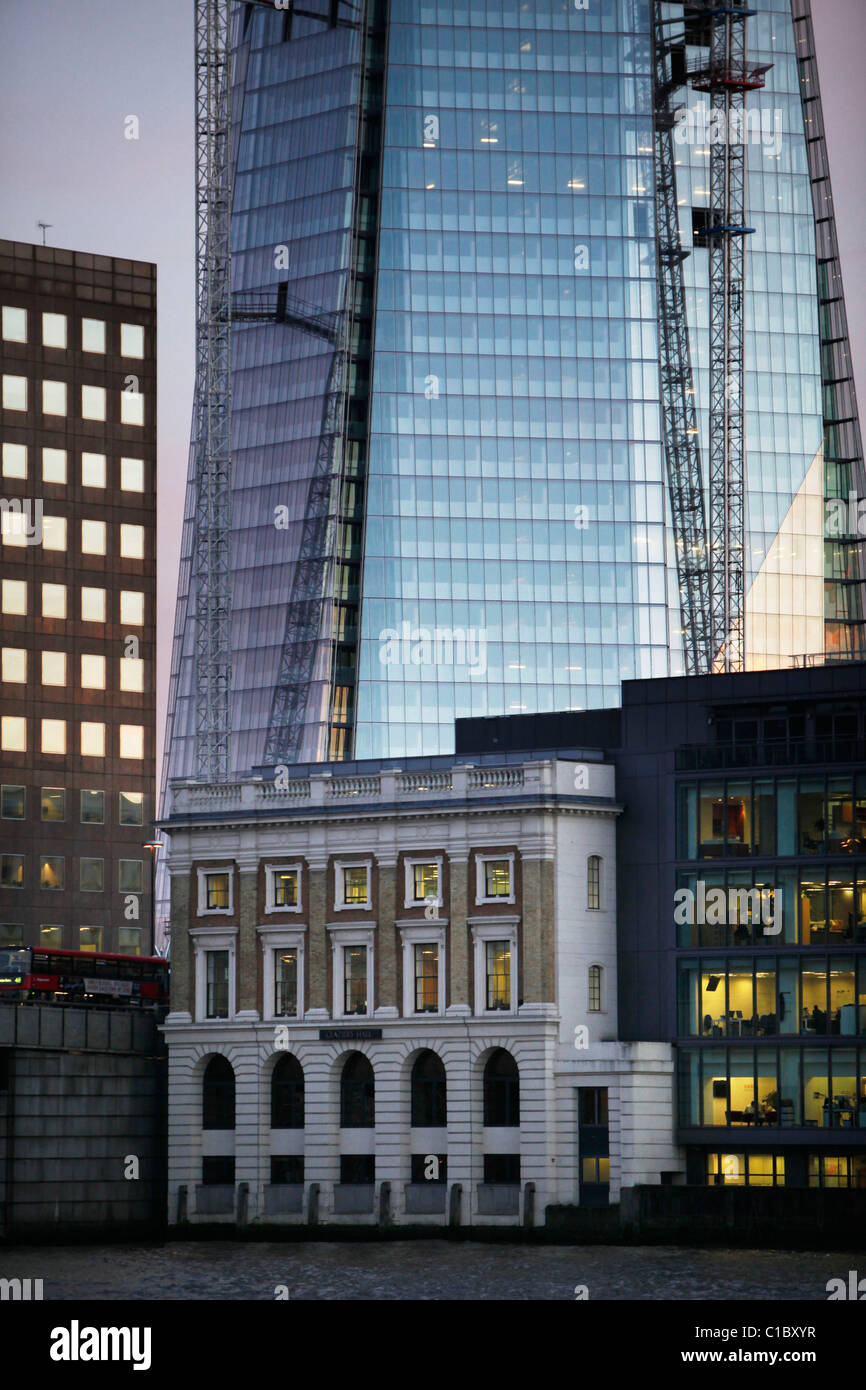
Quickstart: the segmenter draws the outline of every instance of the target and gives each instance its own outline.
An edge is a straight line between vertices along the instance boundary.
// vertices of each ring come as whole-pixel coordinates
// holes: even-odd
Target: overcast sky
[[[162,737],[191,412],[194,312],[193,0],[0,0],[0,237],[30,242],[39,240],[38,220],[52,223],[49,244],[154,262],[158,265],[159,439],[159,528],[158,535],[160,648],[158,730]],[[866,401],[866,196],[864,171],[866,0],[812,0],[847,302],[860,401]],[[124,121],[129,114],[139,117],[140,140],[124,139]]]

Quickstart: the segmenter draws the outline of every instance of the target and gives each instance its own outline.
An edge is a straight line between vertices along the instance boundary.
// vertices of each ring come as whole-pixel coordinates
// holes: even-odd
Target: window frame
[[[194,1022],[211,1024],[216,1027],[223,1026],[234,1019],[237,1007],[236,996],[237,983],[236,978],[237,945],[238,927],[215,928],[190,926],[189,933],[194,953],[194,977],[195,981]],[[207,956],[210,951],[228,951],[228,1014],[226,1018],[209,1018],[206,1013],[207,997]]]
[[[428,898],[420,899],[414,898],[414,868],[419,865],[430,865],[435,864],[437,869],[437,888],[436,905],[440,908],[444,907],[443,891],[442,893],[444,856],[439,854],[430,856],[412,856],[404,859],[404,909],[422,908],[427,904]]]
[[[519,916],[503,916],[498,917],[468,918],[467,923],[472,931],[474,963],[474,1002],[473,1013],[475,1017],[493,1018],[515,1016],[518,1012],[518,938]],[[510,946],[510,1006],[506,1009],[488,1009],[486,1005],[487,995],[486,950],[487,942],[507,940]]]
[[[357,911],[372,911],[372,858],[354,858],[334,860],[334,911],[338,912]],[[345,869],[366,868],[367,894],[366,899],[363,903],[340,901],[341,889],[343,899],[345,899]]]
[[[265,878],[265,914],[284,913],[300,914],[303,910],[302,897],[302,865],[299,861],[283,863],[269,861],[264,864]],[[278,905],[275,900],[276,894],[276,875],[292,871],[297,874],[297,905]]]
[[[197,867],[197,917],[209,917],[218,916],[226,917],[234,915],[234,865],[222,862],[218,862]],[[228,906],[224,908],[217,907],[207,908],[207,876],[218,873],[226,874],[228,878]]]
[[[402,1012],[404,1017],[416,1019],[442,1017],[445,1013],[446,983],[446,920],[440,919],[421,923],[416,921],[397,923],[400,930],[403,960],[403,991]],[[437,1010],[433,1011],[415,1011],[415,973],[414,968],[415,946],[428,944],[437,945],[438,951]]]
[[[483,851],[475,853],[476,881],[475,906],[498,904],[514,905],[516,901],[515,882],[515,852],[487,852]],[[490,862],[507,861],[509,865],[510,893],[506,895],[486,896],[486,876],[485,865]]]
[[[375,1012],[375,928],[366,923],[327,924],[332,953],[332,1015],[333,1019],[372,1019]],[[367,949],[366,967],[367,985],[366,1010],[364,1014],[348,1013],[344,1010],[345,996],[345,974],[344,949],[364,945]]]
[[[306,925],[298,925],[290,928],[279,926],[261,926],[257,928],[262,954],[263,984],[263,1020],[282,1022],[292,1019],[302,1022],[305,1010],[305,993],[304,988]],[[275,954],[284,950],[297,950],[297,1011],[295,1015],[275,1014],[276,987],[275,972]]]

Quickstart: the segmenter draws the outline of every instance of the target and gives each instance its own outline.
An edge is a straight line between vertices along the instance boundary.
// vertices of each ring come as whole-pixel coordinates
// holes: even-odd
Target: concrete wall
[[[152,1016],[125,1010],[70,1008],[54,1005],[17,1006],[0,1004],[0,1232],[7,1237],[57,1235],[87,1226],[89,1233],[109,1234],[160,1228],[164,1214],[166,1061],[164,1047]]]

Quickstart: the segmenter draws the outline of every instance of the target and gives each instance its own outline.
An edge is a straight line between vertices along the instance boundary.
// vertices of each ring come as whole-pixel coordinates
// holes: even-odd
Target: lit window
[[[89,689],[105,689],[106,667],[106,660],[104,656],[92,654],[81,654],[81,687]]]
[[[229,1011],[229,951],[206,951],[206,1018],[227,1018]]]
[[[2,854],[0,858],[0,886],[7,888],[24,888],[24,856],[15,854]]]
[[[61,788],[41,788],[41,821],[58,822],[65,822],[65,790]]]
[[[483,863],[483,896],[487,898],[509,898],[511,894],[511,864],[509,859],[485,859]]]
[[[602,966],[591,965],[588,972],[588,1010],[594,1012],[601,1011]]]
[[[121,490],[144,493],[144,460],[121,457],[120,464]]]
[[[3,579],[0,585],[0,605],[4,614],[17,615],[26,615],[27,609],[27,590],[26,581]]]
[[[79,950],[82,952],[98,952],[102,950],[102,928],[94,926],[90,927],[82,925],[79,929]]]
[[[129,893],[141,893],[143,881],[143,864],[141,860],[132,860],[120,859],[118,867],[118,886],[120,892]]]
[[[42,583],[42,617],[66,619],[67,614],[67,590],[65,584]]]
[[[82,418],[99,421],[106,421],[106,389],[98,386],[81,386],[81,402]]]
[[[130,955],[141,955],[141,940],[142,936],[141,929],[137,927],[121,926],[118,930],[118,945],[120,953]]]
[[[124,524],[120,525],[120,553],[121,557],[140,560],[144,558],[144,527],[140,525]]]
[[[42,449],[42,471],[43,481],[60,484],[67,484],[67,453],[65,449],[47,447]]]
[[[91,352],[104,353],[106,349],[106,326],[104,321],[87,318],[82,318],[81,323],[81,342],[82,350]]]
[[[347,904],[366,905],[369,899],[368,884],[368,870],[366,866],[343,867],[343,881],[344,887],[343,902]]]
[[[429,863],[416,863],[412,865],[413,883],[413,899],[417,902],[424,902],[427,897],[433,897],[438,899],[438,873],[439,867],[437,862]]]
[[[4,785],[0,791],[0,817],[7,819],[24,820],[26,815],[26,787],[16,785]]]
[[[144,622],[144,594],[133,591],[121,591],[120,598],[120,620],[122,624],[142,626]]]
[[[23,940],[24,930],[22,925],[4,923],[0,925],[0,948],[18,948],[23,947]]]
[[[63,857],[53,856],[42,856],[40,860],[40,885],[43,889],[62,890],[65,885],[65,861]]]
[[[25,479],[27,475],[27,446],[21,444],[9,443],[4,442],[2,446],[2,475],[6,477]]]
[[[144,326],[121,323],[121,357],[144,358]]]
[[[204,911],[226,910],[229,908],[229,874],[225,872],[204,873]]]
[[[274,1016],[296,1016],[298,1000],[298,949],[281,949],[274,952],[275,965],[274,986]]]
[[[42,380],[42,410],[44,414],[64,416],[67,414],[67,386],[65,382],[50,380]]]
[[[66,721],[55,719],[41,719],[41,752],[51,754],[66,754]]]
[[[119,754],[120,758],[141,760],[144,756],[144,726],[121,724],[119,728]]]
[[[119,825],[135,825],[139,826],[143,824],[143,794],[139,792],[119,792]]]
[[[82,789],[80,795],[80,820],[82,824],[104,824],[104,803],[105,793],[101,790]]]
[[[486,1008],[490,1009],[510,1009],[511,961],[510,941],[486,941]]]
[[[600,909],[601,905],[601,857],[596,855],[590,855],[587,860],[587,909]]]
[[[106,555],[107,529],[105,522],[93,520],[81,520],[81,548],[83,554]]]
[[[80,751],[83,756],[103,758],[105,754],[105,724],[101,722],[82,722],[80,728]]]
[[[438,1001],[439,949],[437,943],[416,943],[414,947],[414,1012],[438,1012]]]
[[[272,881],[273,887],[273,899],[275,907],[293,907],[298,905],[298,869],[290,869],[282,870],[278,869],[273,871]]]
[[[367,1015],[367,947],[363,945],[346,945],[343,949],[344,977],[344,1014]]]
[[[4,508],[0,516],[0,534],[4,545],[24,547],[27,545],[27,537],[28,521],[31,515],[25,507],[20,510],[8,510]]]
[[[65,652],[43,651],[41,655],[41,664],[42,684],[50,686],[65,686],[67,678],[66,671],[66,656]]]
[[[2,378],[2,405],[4,409],[23,411],[27,411],[27,378],[22,376],[4,374]]]
[[[0,717],[0,747],[4,751],[26,751],[27,746],[26,737],[26,718],[19,716],[4,716]]]
[[[103,623],[106,621],[106,589],[83,586],[81,590],[81,617],[83,621],[87,621]]]
[[[144,426],[144,397],[142,393],[124,390],[121,394],[121,403],[120,416],[122,424]]]
[[[104,859],[98,858],[82,857],[79,862],[80,886],[81,891],[96,892],[104,892]]]
[[[119,658],[120,681],[119,685],[120,691],[131,692],[143,692],[143,679],[144,663],[142,659],[126,658]]]
[[[40,945],[44,948],[52,947],[57,949],[61,949],[63,945],[63,930],[62,926],[56,925],[40,925]]]
[[[43,533],[42,540],[43,549],[55,551],[67,551],[67,522],[65,518],[44,516],[42,529]]]
[[[27,313],[26,309],[3,305],[2,310],[2,336],[5,341],[27,342]]]
[[[26,649],[3,647],[0,657],[0,674],[3,682],[26,683],[27,675],[27,654]]]
[[[43,346],[63,349],[67,348],[67,319],[65,315],[51,312],[42,312],[42,338]]]
[[[81,480],[83,486],[105,489],[106,485],[106,456],[100,453],[82,452],[81,461]]]

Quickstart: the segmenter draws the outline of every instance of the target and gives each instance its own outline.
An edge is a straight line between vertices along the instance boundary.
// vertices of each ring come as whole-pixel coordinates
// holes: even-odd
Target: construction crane
[[[195,595],[195,767],[198,780],[220,782],[228,780],[230,765],[232,663],[231,658],[231,333],[232,311],[231,272],[231,0],[195,0],[196,133],[196,362],[193,442],[195,489],[192,578]],[[246,7],[282,11],[289,35],[295,15],[331,27],[358,27],[359,20],[341,12],[355,7],[344,0],[328,0],[327,13],[317,13],[283,0],[254,0]]]

